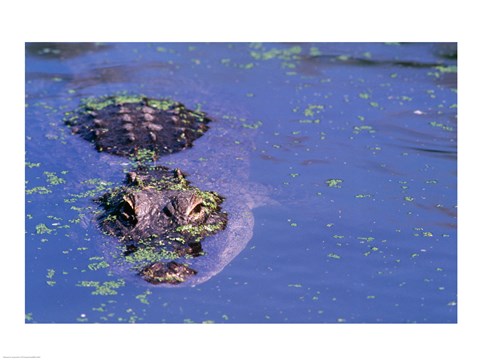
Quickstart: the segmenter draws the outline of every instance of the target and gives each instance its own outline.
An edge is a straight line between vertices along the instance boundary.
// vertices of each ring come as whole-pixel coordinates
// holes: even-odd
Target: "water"
[[[455,323],[457,319],[457,226],[456,47],[451,44],[314,43],[230,44],[174,43],[160,44],[28,44],[26,52],[26,321],[37,323],[185,323]],[[82,98],[120,92],[139,93],[158,98],[171,97],[194,109],[199,108],[215,119],[211,130],[186,152],[160,159],[160,164],[185,169],[196,187],[218,191],[227,197],[225,207],[230,213],[242,208],[254,217],[254,223],[237,221],[244,229],[244,236],[235,243],[240,252],[216,275],[195,287],[159,288],[147,286],[133,276],[108,267],[105,251],[112,242],[96,229],[92,213],[97,209],[92,199],[122,181],[129,160],[96,152],[92,145],[73,135],[63,124],[64,113],[77,108]]]

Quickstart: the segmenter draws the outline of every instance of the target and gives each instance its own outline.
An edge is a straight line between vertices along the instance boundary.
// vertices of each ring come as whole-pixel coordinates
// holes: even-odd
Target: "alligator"
[[[252,237],[254,221],[252,208],[269,203],[263,187],[249,183],[249,151],[252,146],[252,127],[245,123],[245,118],[225,116],[223,121],[213,121],[203,113],[186,109],[184,105],[170,100],[156,100],[144,97],[108,96],[97,99],[86,99],[76,111],[67,113],[66,123],[74,133],[94,143],[98,151],[130,158],[134,166],[125,171],[125,162],[108,161],[104,164],[113,171],[119,164],[127,174],[123,185],[113,188],[96,200],[102,209],[97,219],[98,225],[106,236],[102,247],[111,269],[125,277],[135,276],[144,279],[143,283],[164,286],[194,286],[206,281],[218,273],[240,253]],[[192,146],[195,139],[195,151],[180,151]],[[206,126],[211,121],[214,126]]]

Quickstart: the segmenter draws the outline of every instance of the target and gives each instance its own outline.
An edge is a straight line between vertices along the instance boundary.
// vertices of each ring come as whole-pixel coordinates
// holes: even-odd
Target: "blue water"
[[[455,323],[457,319],[457,137],[456,48],[455,44],[311,43],[213,43],[169,43],[165,44],[119,43],[111,44],[26,44],[26,321],[36,323],[164,323],[205,322],[228,323]],[[212,128],[231,121],[246,125],[248,138],[238,150],[247,159],[249,180],[266,200],[253,210],[255,221],[253,235],[243,251],[218,274],[196,287],[176,288],[147,287],[139,280],[100,265],[105,258],[102,245],[106,240],[91,222],[97,209],[92,199],[123,180],[122,169],[128,168],[128,160],[96,152],[90,144],[71,134],[63,124],[64,113],[75,109],[84,97],[112,94],[119,92],[140,93],[156,98],[171,97],[194,109],[199,107],[215,119]],[[210,164],[219,172],[236,170],[234,161]],[[198,161],[195,146],[185,154]]]

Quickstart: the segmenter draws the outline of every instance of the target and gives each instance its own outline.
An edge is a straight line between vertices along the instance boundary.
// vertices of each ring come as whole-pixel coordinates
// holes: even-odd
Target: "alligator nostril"
[[[171,204],[169,203],[168,205],[163,208],[163,212],[165,213],[168,218],[169,216],[169,218],[173,216],[173,211],[172,213],[173,208]]]

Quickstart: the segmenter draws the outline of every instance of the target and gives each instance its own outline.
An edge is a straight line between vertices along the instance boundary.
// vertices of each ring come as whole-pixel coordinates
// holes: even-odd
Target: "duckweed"
[[[101,269],[108,268],[110,266],[104,259],[103,261],[96,263],[92,263],[88,264],[88,268],[93,271],[95,271]]]
[[[31,168],[40,167],[41,163],[35,163],[29,162],[25,162],[25,166],[29,168]]]
[[[91,295],[116,295],[118,292],[115,290],[126,285],[124,279],[119,279],[116,281],[108,281],[100,283],[99,281],[81,281],[77,283],[77,286],[82,287],[91,287],[95,288]]]
[[[325,181],[328,186],[328,187],[335,188],[341,188],[341,183],[342,185],[343,181],[342,179],[329,179]]]
[[[45,233],[49,234],[53,232],[53,229],[48,228],[44,223],[39,223],[41,224],[36,225],[36,233],[39,234],[45,234]]]
[[[36,194],[44,195],[47,194],[52,193],[52,191],[44,186],[38,186],[31,189],[26,189],[25,192],[27,195]]]
[[[163,248],[159,249],[152,247],[140,247],[135,251],[131,254],[125,256],[125,261],[132,264],[135,264],[136,267],[141,267],[155,262],[159,262],[163,260],[174,260],[179,258],[179,256],[176,252],[167,250]]]
[[[135,298],[141,302],[141,303],[149,305],[151,303],[148,300],[148,296],[152,294],[153,293],[149,290],[146,290],[145,292],[136,296]]]

